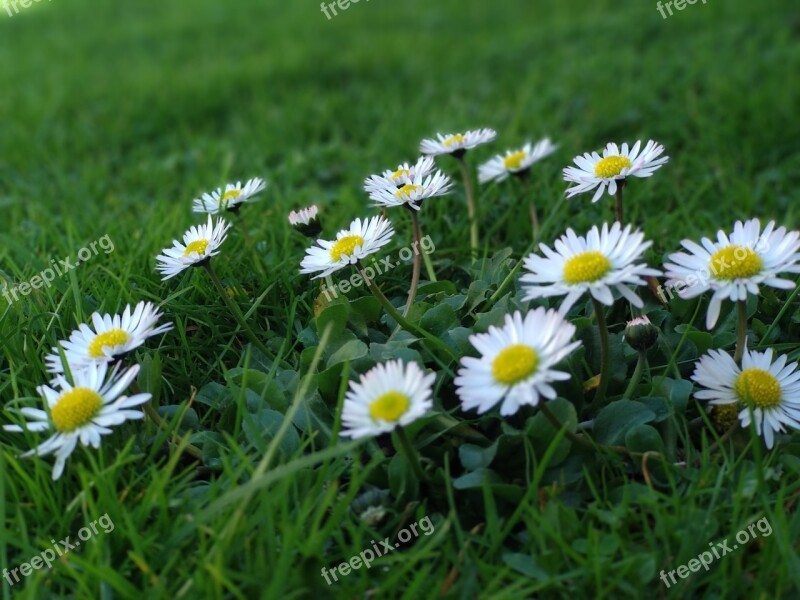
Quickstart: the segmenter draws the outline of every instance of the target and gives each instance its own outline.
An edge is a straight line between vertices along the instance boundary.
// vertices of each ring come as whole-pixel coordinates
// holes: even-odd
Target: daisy
[[[121,315],[101,315],[96,312],[91,315],[92,325],[81,324],[78,329],[72,332],[68,341],[59,341],[72,374],[93,364],[113,362],[128,353],[144,344],[147,338],[164,333],[172,329],[173,325],[169,323],[156,327],[156,323],[163,315],[152,302],[139,302],[133,310],[129,304]],[[63,374],[64,370],[58,346],[45,358],[48,373]]]
[[[716,242],[704,237],[699,245],[691,240],[682,240],[681,245],[690,253],[680,252],[671,254],[666,264],[667,288],[674,288],[680,297],[686,299],[695,297],[709,290],[713,292],[707,314],[706,325],[709,330],[717,323],[723,300],[744,301],[748,294],[758,295],[761,284],[781,289],[791,289],[796,285],[793,281],[777,277],[781,273],[800,273],[800,231],[789,232],[783,227],[776,229],[774,221],[770,221],[762,231],[758,218],[745,222],[737,221],[730,236],[722,231],[718,232]]]
[[[477,409],[481,415],[502,401],[499,414],[506,416],[514,414],[524,405],[537,406],[541,397],[551,400],[556,397],[556,392],[550,384],[555,381],[569,380],[570,374],[553,369],[563,359],[580,346],[580,342],[570,342],[576,328],[555,311],[541,307],[530,311],[523,317],[519,311],[505,317],[504,327],[490,327],[488,332],[470,336],[470,342],[481,354],[480,358],[463,357],[455,382],[463,410]]]
[[[102,436],[112,432],[111,427],[132,419],[142,419],[145,414],[132,408],[150,401],[151,395],[146,393],[129,396],[122,396],[123,391],[133,382],[139,371],[139,366],[134,366],[120,373],[116,367],[107,378],[108,365],[104,363],[91,364],[85,369],[75,373],[75,384],[71,384],[64,378],[59,376],[55,383],[56,389],[46,386],[38,386],[37,391],[45,401],[47,410],[32,408],[23,408],[16,411],[29,420],[22,425],[5,425],[4,430],[12,432],[30,431],[35,432],[52,431],[53,435],[37,447],[21,455],[23,457],[55,454],[56,459],[52,475],[54,481],[62,475],[66,459],[70,456],[79,441],[84,446],[99,447]]]
[[[548,137],[532,145],[529,141],[520,149],[507,151],[505,156],[498,155],[479,167],[479,183],[486,183],[490,181],[495,181],[499,182],[504,180],[510,175],[524,176],[529,173],[531,166],[536,162],[552,154],[557,148]]]
[[[318,208],[316,205],[296,211],[290,212],[288,219],[291,225],[301,233],[308,237],[314,237],[320,233],[321,229],[321,225],[317,217],[318,213]]]
[[[305,258],[301,262],[301,274],[320,273],[313,278],[325,277],[374,253],[384,246],[389,243],[394,233],[391,223],[381,215],[363,220],[357,219],[352,222],[349,229],[338,232],[335,241],[317,240],[317,245],[307,249]]]
[[[576,184],[566,191],[567,197],[596,189],[592,202],[597,202],[607,188],[610,195],[617,194],[618,182],[624,182],[627,177],[635,176],[641,178],[649,177],[659,168],[669,160],[668,156],[660,157],[665,148],[650,139],[640,153],[641,141],[637,141],[630,150],[627,143],[623,143],[620,149],[615,143],[607,144],[602,157],[596,152],[573,158],[576,167],[571,166],[564,169],[564,180]]]
[[[587,292],[596,300],[610,307],[613,303],[612,288],[616,290],[637,308],[643,307],[643,302],[628,286],[646,285],[643,276],[659,276],[661,272],[636,262],[653,242],[644,241],[644,234],[628,225],[623,229],[617,221],[610,227],[604,223],[601,231],[595,225],[585,237],[579,236],[570,228],[554,245],[554,250],[543,243],[539,247],[544,257],[533,253],[524,259],[524,267],[528,272],[519,279],[526,293],[524,301],[545,297],[566,296],[558,312],[565,315],[578,299]]]
[[[226,238],[230,225],[220,218],[214,224],[209,214],[207,225],[192,226],[183,236],[183,244],[174,239],[172,248],[164,249],[161,254],[156,257],[157,263],[157,269],[163,276],[162,281],[170,279],[190,267],[202,265],[212,257],[219,253],[219,248]]]
[[[493,129],[485,128],[484,129],[468,131],[464,133],[446,134],[437,133],[437,139],[424,139],[420,144],[420,150],[422,154],[431,156],[444,155],[448,154],[460,159],[469,150],[474,148],[479,145],[493,141],[496,137],[497,133]]]
[[[220,188],[210,193],[204,193],[201,198],[193,200],[193,212],[200,213],[218,214],[225,211],[236,212],[241,209],[242,205],[250,201],[264,190],[267,184],[263,179],[255,177],[249,180],[243,185],[240,181],[235,184],[227,184],[224,191]]]
[[[401,186],[392,185],[381,188],[375,187],[369,197],[378,205],[388,207],[406,206],[415,210],[419,210],[423,201],[429,198],[441,196],[448,194],[452,191],[452,180],[438,169],[434,174],[423,177],[422,173],[417,173],[414,178]]]
[[[354,438],[373,437],[391,431],[400,426],[408,425],[422,416],[432,408],[432,386],[435,379],[435,373],[426,374],[417,364],[412,362],[404,364],[402,360],[396,360],[378,365],[360,377],[360,382],[351,381],[349,390],[345,398],[342,414],[342,436]]]
[[[741,369],[730,355],[720,350],[712,350],[698,361],[692,379],[704,389],[694,393],[696,399],[709,401],[713,405],[735,405],[739,402],[744,408],[737,414],[743,428],[749,426],[753,418],[757,433],[763,437],[768,449],[773,448],[775,432],[785,432],[785,426],[800,430],[800,371],[797,363],[787,364],[787,355],[780,355],[773,363],[773,350],[769,349],[764,352],[744,351]]]
[[[385,170],[381,175],[372,175],[364,181],[364,188],[367,193],[371,194],[376,190],[400,188],[407,184],[413,183],[419,174],[423,179],[433,172],[435,163],[432,157],[425,156],[418,159],[417,163],[413,165],[406,163],[401,164],[394,170]]]

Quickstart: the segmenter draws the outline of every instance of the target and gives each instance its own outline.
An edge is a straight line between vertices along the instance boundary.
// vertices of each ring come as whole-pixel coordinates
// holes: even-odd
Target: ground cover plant
[[[800,14],[789,1],[693,3],[665,17],[655,3],[567,2],[360,2],[334,14],[310,3],[143,2],[106,5],[77,0],[12,6],[0,17],[0,241],[0,397],[3,403],[0,554],[4,597],[417,598],[796,597],[800,404],[800,240],[797,204],[800,128],[797,123]]]

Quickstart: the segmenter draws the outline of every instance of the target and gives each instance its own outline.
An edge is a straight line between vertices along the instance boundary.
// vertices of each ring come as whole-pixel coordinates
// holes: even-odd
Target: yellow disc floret
[[[745,246],[731,245],[714,252],[710,260],[710,270],[716,279],[729,280],[752,277],[760,273],[763,267],[763,262],[760,256],[751,248]]]
[[[520,169],[523,161],[527,157],[527,153],[523,150],[519,150],[510,154],[506,156],[503,160],[504,165],[507,170],[516,170]]]
[[[539,362],[538,355],[534,349],[524,344],[514,344],[503,349],[495,358],[492,363],[492,373],[495,380],[501,384],[512,385],[524,380],[535,373]]]
[[[422,186],[414,184],[406,184],[395,191],[395,195],[399,198],[410,198],[413,194],[422,190]]]
[[[104,356],[103,347],[114,347],[126,343],[129,338],[129,334],[125,331],[121,329],[112,329],[103,333],[97,335],[90,343],[88,347],[88,353],[93,358],[99,358]]]
[[[632,164],[628,158],[623,156],[616,155],[614,156],[609,156],[602,159],[595,165],[595,176],[603,178],[612,178],[618,176],[624,168],[630,168]]]
[[[88,388],[74,388],[61,396],[51,410],[51,418],[56,431],[63,433],[71,432],[89,423],[100,411],[103,405],[103,398],[95,391]]]
[[[373,420],[380,420],[390,422],[396,422],[407,412],[410,405],[410,400],[407,395],[397,391],[390,391],[373,401],[370,405],[369,412]]]
[[[410,171],[407,169],[398,169],[398,170],[394,172],[391,176],[391,180],[396,180],[402,177],[411,177]]]
[[[756,408],[771,408],[781,404],[782,392],[780,384],[776,377],[767,371],[759,368],[750,368],[742,371],[737,377],[734,384],[734,388],[740,400],[751,403]]]
[[[360,235],[352,234],[343,237],[336,241],[330,249],[330,254],[332,261],[337,262],[344,256],[352,256],[357,247],[363,246],[365,240]]]
[[[563,278],[567,284],[589,283],[599,280],[611,270],[612,265],[609,259],[599,251],[592,250],[579,253],[567,260],[564,266]]]
[[[231,201],[237,199],[241,194],[241,190],[233,189],[235,190],[229,190],[224,193],[221,198],[220,203],[223,207],[228,205]]]
[[[442,143],[446,146],[450,146],[456,144],[461,144],[465,141],[465,137],[461,134],[455,134],[446,138]]]
[[[188,256],[193,253],[196,253],[200,255],[204,255],[207,248],[209,244],[209,240],[202,239],[191,242],[187,245],[184,252],[184,256]]]

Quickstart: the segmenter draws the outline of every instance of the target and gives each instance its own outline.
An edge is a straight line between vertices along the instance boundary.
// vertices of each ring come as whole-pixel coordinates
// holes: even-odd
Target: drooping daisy
[[[491,181],[503,181],[510,175],[522,176],[528,173],[534,163],[552,154],[557,148],[548,137],[532,145],[529,141],[520,149],[506,151],[505,156],[499,155],[479,166],[479,183],[485,183]]]
[[[497,135],[495,130],[487,128],[469,131],[464,133],[446,134],[437,133],[437,139],[424,139],[420,144],[420,149],[421,153],[429,156],[446,155],[453,155],[458,158],[462,157],[469,150],[474,148],[479,145],[493,141]]]
[[[315,204],[311,206],[297,211],[291,211],[288,217],[289,222],[294,228],[307,237],[315,237],[321,232],[321,223],[317,217],[318,213],[318,208]]]
[[[405,206],[415,210],[419,210],[423,201],[430,198],[446,195],[452,191],[452,180],[438,169],[434,174],[423,177],[421,173],[417,174],[413,180],[399,187],[394,185],[381,188],[374,188],[369,197],[378,205],[388,207]]]
[[[233,184],[227,184],[224,190],[219,188],[209,193],[204,193],[201,198],[193,200],[193,212],[200,213],[218,214],[225,211],[236,212],[241,209],[242,205],[252,200],[266,188],[266,183],[263,179],[255,177],[247,181],[244,185],[240,182]]]
[[[426,374],[417,364],[412,362],[404,364],[402,360],[395,360],[378,365],[360,377],[360,382],[351,381],[349,390],[345,398],[342,414],[342,436],[354,439],[378,435],[389,432],[400,426],[408,425],[422,416],[432,408],[432,386],[435,379],[435,373]]]
[[[481,354],[480,358],[463,357],[455,382],[463,410],[477,409],[480,415],[501,402],[500,414],[506,416],[514,414],[524,405],[537,406],[541,396],[552,401],[557,395],[550,383],[570,379],[570,374],[553,369],[563,359],[580,346],[580,342],[570,342],[576,328],[555,311],[541,307],[530,311],[524,316],[518,311],[511,315],[506,315],[504,327],[490,327],[487,333],[475,334],[470,337],[470,342]]]
[[[418,176],[425,178],[433,172],[435,163],[434,158],[427,156],[423,156],[414,164],[404,163],[400,165],[394,170],[387,170],[379,175],[372,175],[364,181],[364,190],[370,194],[377,190],[400,188],[407,184],[413,183]]]
[[[601,230],[595,225],[585,237],[576,235],[572,229],[554,243],[554,249],[541,242],[540,247],[543,256],[532,253],[524,261],[524,267],[528,272],[519,279],[526,293],[524,300],[556,296],[566,296],[558,312],[565,315],[578,299],[587,292],[598,301],[608,306],[613,304],[612,288],[616,290],[639,309],[644,303],[628,286],[638,286],[647,284],[642,277],[661,275],[660,271],[650,268],[644,263],[635,263],[653,242],[644,241],[644,234],[628,225],[623,229],[617,221],[610,227],[605,222]]]
[[[376,216],[366,220],[357,219],[352,222],[349,229],[338,232],[335,241],[317,240],[317,244],[306,250],[306,255],[302,261],[300,274],[319,273],[314,279],[327,276],[376,252],[385,245],[389,243],[394,233],[394,229],[389,221],[381,216]]]
[[[662,145],[650,140],[640,152],[641,141],[637,141],[630,150],[627,143],[623,143],[620,149],[615,143],[607,144],[602,157],[596,152],[588,153],[575,157],[573,161],[576,167],[571,166],[564,169],[564,180],[576,184],[565,191],[568,197],[596,189],[591,202],[597,202],[608,187],[608,194],[613,195],[617,193],[618,182],[623,181],[628,177],[648,178],[659,168],[669,160],[668,156],[661,156],[665,149]]]
[[[96,363],[110,363],[144,344],[147,338],[164,333],[172,329],[173,325],[169,322],[156,328],[156,324],[163,315],[152,302],[139,302],[133,310],[129,304],[121,315],[101,315],[96,312],[91,315],[92,325],[81,324],[78,329],[72,332],[68,341],[62,341],[58,344],[63,348],[65,357],[73,373]],[[53,349],[52,353],[45,357],[48,372],[58,374],[65,373],[58,347]]]
[[[773,363],[773,349],[768,349],[764,353],[744,350],[741,369],[729,354],[720,350],[711,350],[698,361],[692,379],[705,389],[695,392],[695,397],[700,400],[707,400],[713,405],[735,405],[740,402],[743,407],[738,416],[742,427],[749,427],[752,413],[757,433],[764,438],[767,448],[772,449],[774,442],[774,432],[785,432],[785,426],[800,430],[800,371],[797,363],[787,364],[787,355],[780,355]]]
[[[163,275],[162,280],[167,280],[177,275],[189,267],[200,266],[219,253],[219,248],[226,238],[230,224],[226,223],[224,219],[220,218],[213,224],[211,215],[209,215],[207,225],[192,226],[183,236],[183,244],[174,239],[172,248],[164,249],[161,254],[156,257],[157,263],[157,270]]]
[[[5,425],[4,430],[12,432],[30,431],[35,432],[52,431],[53,435],[37,447],[24,453],[23,457],[55,454],[56,459],[52,475],[54,480],[61,476],[66,460],[71,454],[79,441],[84,446],[99,447],[102,436],[112,432],[112,427],[131,419],[140,419],[144,417],[142,411],[132,409],[149,401],[152,396],[147,393],[137,394],[129,397],[121,395],[133,381],[139,372],[138,364],[120,373],[116,367],[107,378],[108,365],[104,363],[91,364],[85,369],[74,374],[74,386],[62,377],[56,377],[55,389],[48,386],[38,386],[37,391],[45,401],[47,410],[32,408],[23,408],[16,411],[29,419],[24,425]]]
[[[758,218],[743,222],[737,221],[730,237],[723,231],[718,232],[716,242],[704,237],[700,245],[690,240],[683,240],[681,244],[689,253],[680,252],[669,255],[670,262],[665,264],[668,288],[674,288],[680,297],[686,299],[695,297],[709,290],[713,292],[707,314],[706,325],[709,330],[717,323],[723,299],[729,299],[733,301],[745,300],[748,294],[758,295],[761,284],[781,289],[791,289],[796,285],[793,281],[777,277],[781,273],[800,273],[800,233],[796,231],[789,232],[783,227],[776,229],[774,221],[770,221],[762,232]]]

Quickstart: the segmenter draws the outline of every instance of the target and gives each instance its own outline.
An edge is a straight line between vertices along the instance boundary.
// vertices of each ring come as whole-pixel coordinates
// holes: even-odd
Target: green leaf
[[[257,448],[260,452],[264,452],[280,428],[285,418],[282,413],[269,409],[264,409],[255,414],[245,413],[242,428],[247,441]],[[300,439],[295,428],[291,426],[287,430],[280,442],[278,449],[284,458],[289,458],[297,451],[300,445]]]
[[[653,426],[646,425],[637,425],[630,428],[625,435],[625,446],[630,450],[636,452],[645,452],[652,451],[664,453],[664,445],[660,433]]]
[[[600,411],[595,419],[594,436],[599,443],[607,445],[615,445],[621,443],[628,430],[636,425],[648,423],[655,419],[655,414],[652,410],[642,403],[626,400],[619,400],[611,403]]]
[[[448,331],[459,324],[455,311],[449,305],[442,303],[427,311],[420,321],[420,326],[427,331],[437,336],[441,336]]]
[[[494,459],[497,451],[497,441],[488,447],[482,447],[471,444],[464,444],[459,447],[459,456],[461,463],[467,471],[472,471],[489,466]]]
[[[344,299],[340,299],[335,303],[328,306],[320,313],[316,320],[317,330],[320,335],[330,323],[332,323],[331,340],[342,333],[346,326],[350,310],[350,303]]]

